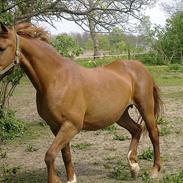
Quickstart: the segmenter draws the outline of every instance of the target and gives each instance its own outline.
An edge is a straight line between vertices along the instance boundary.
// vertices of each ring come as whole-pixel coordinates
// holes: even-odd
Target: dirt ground
[[[73,160],[78,181],[78,183],[114,183],[118,182],[125,183],[138,183],[145,182],[145,172],[148,171],[152,164],[152,161],[143,160],[139,160],[141,168],[141,172],[138,178],[134,181],[130,176],[130,172],[127,163],[127,154],[130,142],[130,136],[127,131],[119,127],[115,126],[115,127],[107,130],[103,130],[88,132],[83,131],[72,140],[72,148]],[[35,91],[31,85],[27,83],[26,87],[22,86],[17,87],[16,95],[12,98],[11,103],[12,108],[16,110],[18,117],[26,121],[32,125],[39,126],[38,128],[35,127],[35,133],[32,138],[24,138],[1,145],[1,152],[6,152],[6,157],[0,159],[0,177],[1,182],[20,183],[22,182],[27,183],[46,183],[47,177],[46,166],[44,162],[44,156],[54,137],[47,126],[42,126],[38,124],[42,121],[41,120],[36,111],[35,98]],[[182,131],[183,127],[183,97],[179,97],[179,93],[183,93],[183,86],[172,86],[170,87],[161,87],[162,94],[164,102],[164,111],[163,118],[166,122],[162,126],[160,125],[162,132],[160,139],[162,163],[162,169],[160,175],[160,177],[180,171],[183,167],[183,135]],[[59,173],[63,182],[64,183],[66,182],[66,178],[64,166],[60,155],[56,162]],[[140,154],[145,150],[152,146],[148,137],[146,138],[141,138],[139,146],[138,153]],[[124,176],[123,180],[116,180],[115,175],[120,171]],[[113,139],[116,135],[125,137],[125,140],[121,141]],[[122,165],[120,169],[119,165],[119,161]],[[158,182],[155,179],[154,182]]]

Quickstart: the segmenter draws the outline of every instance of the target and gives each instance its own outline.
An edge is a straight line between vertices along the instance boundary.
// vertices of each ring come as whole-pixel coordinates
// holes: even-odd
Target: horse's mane
[[[49,33],[42,28],[40,27],[38,27],[30,23],[19,23],[21,24],[17,24],[15,27],[15,29],[18,35],[28,38],[33,39],[38,39],[48,43],[50,42],[50,38]]]

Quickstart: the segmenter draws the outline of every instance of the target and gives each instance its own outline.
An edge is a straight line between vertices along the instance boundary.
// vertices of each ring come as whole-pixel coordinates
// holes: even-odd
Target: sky
[[[46,23],[41,23],[41,27],[42,26],[52,34],[55,35],[62,33],[68,33],[77,32],[81,33],[84,32],[78,25],[73,22],[67,21],[63,19],[63,20],[58,22],[54,22],[54,27],[55,25],[56,29],[54,28],[50,25]],[[174,1],[172,0],[159,0],[159,1],[156,5],[156,6],[151,9],[146,10],[145,13],[148,16],[150,16],[150,19],[153,24],[156,24],[164,26],[166,21],[167,16],[166,15],[164,11],[163,11],[161,6],[160,3],[169,2]]]

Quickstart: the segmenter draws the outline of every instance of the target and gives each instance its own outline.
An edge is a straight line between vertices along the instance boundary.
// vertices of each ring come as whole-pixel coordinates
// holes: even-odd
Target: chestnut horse
[[[44,30],[27,23],[17,25],[14,29],[9,29],[1,23],[0,30],[0,71],[1,75],[6,74],[14,65],[19,64],[28,76],[37,91],[37,109],[39,114],[47,123],[54,134],[55,138],[52,143],[45,156],[45,162],[47,166],[48,176],[48,183],[59,183],[61,182],[56,173],[55,162],[55,158],[61,150],[66,170],[68,183],[76,183],[76,176],[71,158],[70,145],[72,138],[82,130],[95,130],[107,127],[115,122],[129,131],[132,137],[131,143],[129,148],[128,157],[128,161],[133,175],[136,176],[140,170],[137,160],[137,147],[141,135],[142,129],[141,125],[134,121],[130,116],[128,112],[129,106],[134,105],[139,111],[144,121],[152,143],[154,151],[154,162],[149,175],[156,178],[160,169],[160,158],[159,133],[156,120],[160,107],[160,102],[159,91],[152,77],[144,65],[137,61],[117,61],[105,66],[91,69],[85,68],[59,55],[57,51],[48,43],[47,34]]]

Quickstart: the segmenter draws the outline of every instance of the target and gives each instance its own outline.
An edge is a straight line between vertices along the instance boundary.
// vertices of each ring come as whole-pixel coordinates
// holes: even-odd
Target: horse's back
[[[155,85],[154,81],[150,73],[143,63],[139,62],[141,61],[132,60],[130,61],[117,61],[110,64],[105,67],[108,69],[113,70],[113,72],[115,72],[119,74],[124,75],[124,72],[128,73],[129,77],[130,75],[131,81],[130,79],[132,86],[133,90],[132,99],[139,98],[139,95],[144,96],[148,94],[146,93],[152,93],[154,85]],[[123,72],[120,71],[123,70]]]

